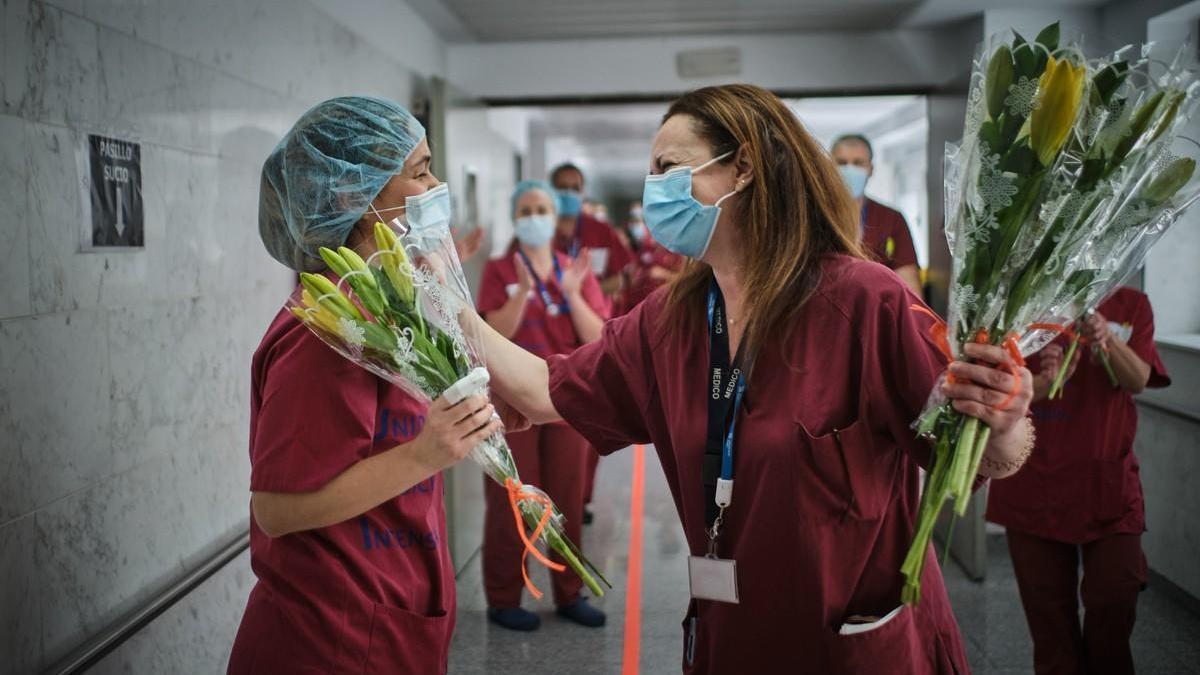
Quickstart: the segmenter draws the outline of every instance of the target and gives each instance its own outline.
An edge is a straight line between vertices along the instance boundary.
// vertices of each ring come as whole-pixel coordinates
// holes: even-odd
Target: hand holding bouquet
[[[946,232],[953,259],[948,323],[933,328],[949,358],[964,359],[964,346],[973,342],[1005,346],[1016,362],[1037,351],[1091,310],[1142,261],[1152,245],[1198,196],[1195,168],[1195,144],[1177,143],[1177,131],[1195,111],[1198,85],[1195,71],[1182,66],[1182,56],[1164,68],[1130,46],[1102,59],[1087,61],[1076,45],[1060,47],[1057,23],[1044,29],[1031,43],[1015,32],[1011,40],[996,38],[983,47],[973,67],[963,141],[946,151]],[[954,498],[958,515],[964,513],[991,431],[976,418],[962,416],[944,399],[938,386],[915,428],[934,443],[933,459],[922,500],[914,540],[902,567],[906,580],[901,598],[912,605],[920,599],[920,582],[933,525],[944,501]]]
[[[319,250],[336,281],[322,274],[301,273],[301,288],[291,302],[291,312],[321,339],[345,357],[418,398],[429,401],[443,397],[452,405],[472,395],[486,394],[488,379],[477,337],[465,331],[459,315],[471,307],[470,296],[446,221],[438,218],[399,234],[383,222],[375,225],[374,246],[362,249],[367,258],[348,248]],[[556,571],[565,569],[544,556],[534,545],[540,539],[561,556],[597,597],[605,594],[596,579],[609,583],[564,534],[561,515],[544,491],[522,483],[502,432],[497,432],[475,447],[470,454],[488,476],[507,488],[517,526],[529,554]],[[525,575],[526,583],[534,597],[542,596]]]

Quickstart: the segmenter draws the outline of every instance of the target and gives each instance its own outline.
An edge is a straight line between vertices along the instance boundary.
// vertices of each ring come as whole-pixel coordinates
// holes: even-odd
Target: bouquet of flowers
[[[963,141],[946,149],[945,166],[946,234],[953,258],[948,321],[931,329],[949,359],[958,358],[968,341],[1004,345],[1018,364],[1091,310],[1141,264],[1151,247],[1197,197],[1195,143],[1176,135],[1196,109],[1198,89],[1196,73],[1182,64],[1182,54],[1170,65],[1149,59],[1149,47],[1127,47],[1101,59],[1086,61],[1077,45],[1060,46],[1059,26],[1053,23],[1030,42],[1014,32],[1011,39],[996,37],[982,47],[973,65]],[[920,599],[920,580],[934,523],[944,501],[954,498],[958,515],[965,511],[990,431],[978,419],[957,414],[941,394],[938,386],[914,427],[935,444],[913,542],[901,569],[906,578],[902,601],[913,605]]]
[[[444,395],[451,404],[487,390],[488,379],[478,338],[465,332],[459,314],[473,305],[446,220],[400,233],[382,223],[375,224],[374,249],[365,260],[359,253],[343,246],[336,251],[323,247],[320,252],[332,275],[301,273],[301,286],[290,302],[290,311],[322,340],[340,354],[419,399],[430,401]],[[612,586],[564,533],[561,514],[546,494],[534,486],[521,483],[513,457],[502,433],[494,434],[472,450],[471,455],[487,475],[507,489],[518,529],[529,554],[557,572],[565,568],[544,556],[534,544],[540,539],[560,555],[596,596],[605,594],[596,579]],[[542,597],[525,572],[526,585],[535,597]]]

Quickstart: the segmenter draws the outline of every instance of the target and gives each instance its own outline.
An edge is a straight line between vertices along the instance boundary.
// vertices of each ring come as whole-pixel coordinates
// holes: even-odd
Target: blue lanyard
[[[569,256],[573,259],[577,257],[581,248],[580,233],[583,223],[582,215],[578,216],[577,217],[575,230],[572,242],[569,248]]]
[[[517,251],[535,283],[543,303],[550,315],[555,317],[559,312],[559,304],[554,302],[548,290],[534,269],[530,261],[523,250],[518,246]],[[551,254],[556,278],[561,289],[562,279],[562,271],[556,255],[552,250]],[[570,314],[569,304],[564,294],[561,309],[564,314]]]
[[[863,203],[861,210],[860,221],[860,232],[865,232],[866,222],[867,218],[868,202],[864,196]]]
[[[739,366],[742,360],[740,353],[730,362],[728,334],[723,297],[714,279],[710,286],[708,297],[708,321],[710,337],[710,366],[708,422],[704,461],[702,468],[706,498],[706,517],[711,527],[722,510],[718,503],[718,479],[727,484],[733,482],[736,426],[737,417],[742,403],[746,386],[746,378]],[[732,486],[727,485],[730,496]]]

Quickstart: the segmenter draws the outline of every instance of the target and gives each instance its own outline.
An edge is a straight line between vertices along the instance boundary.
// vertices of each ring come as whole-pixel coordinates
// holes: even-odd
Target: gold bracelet
[[[1021,468],[1031,455],[1036,443],[1036,432],[1031,418],[1027,416],[1024,420],[1025,432],[1025,442],[1019,454],[1015,459],[1004,461],[997,461],[984,454],[981,460],[982,464],[992,470],[1004,473],[1013,473]]]

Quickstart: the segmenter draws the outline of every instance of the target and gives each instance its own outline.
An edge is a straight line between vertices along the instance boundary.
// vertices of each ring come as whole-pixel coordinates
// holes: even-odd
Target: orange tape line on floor
[[[635,445],[633,449],[634,455],[631,487],[629,545],[626,594],[623,664],[622,675],[635,675],[639,672],[642,559],[644,489],[644,445]]]

